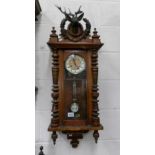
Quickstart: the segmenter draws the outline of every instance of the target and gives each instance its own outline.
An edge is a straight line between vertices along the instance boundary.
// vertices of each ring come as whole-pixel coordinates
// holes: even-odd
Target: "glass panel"
[[[64,86],[64,94],[65,112],[65,119],[69,120],[78,119],[80,120],[87,119],[87,116],[86,111],[87,113],[86,104],[87,103],[86,100],[87,96],[86,95],[86,70],[76,75],[69,73],[65,68]]]

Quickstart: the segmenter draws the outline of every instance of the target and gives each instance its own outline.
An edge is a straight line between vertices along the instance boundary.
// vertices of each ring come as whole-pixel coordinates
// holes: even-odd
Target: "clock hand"
[[[78,67],[75,59],[75,55],[73,58],[73,62],[77,69],[79,69],[79,65]]]

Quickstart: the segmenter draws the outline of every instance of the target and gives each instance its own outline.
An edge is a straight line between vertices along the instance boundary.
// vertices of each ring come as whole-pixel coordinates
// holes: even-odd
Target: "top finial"
[[[95,27],[93,32],[94,36],[97,36],[97,32],[98,33]]]
[[[53,28],[52,26],[52,32],[51,30],[52,34],[49,36],[53,37],[57,37],[56,31],[54,26]]]

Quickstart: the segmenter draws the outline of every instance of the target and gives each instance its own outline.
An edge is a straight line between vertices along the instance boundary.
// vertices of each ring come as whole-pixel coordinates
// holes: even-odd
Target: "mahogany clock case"
[[[61,131],[66,134],[68,139],[71,139],[71,143],[72,147],[77,147],[79,143],[78,139],[83,138],[83,134],[93,129],[94,133],[93,135],[96,143],[99,136],[98,130],[102,130],[103,126],[100,124],[98,102],[98,95],[99,97],[98,88],[98,50],[102,47],[103,43],[102,44],[99,38],[101,37],[97,34],[97,32],[95,28],[91,37],[90,34],[90,30],[91,26],[89,20],[83,17],[84,13],[80,9],[76,12],[74,16],[65,12],[59,7],[58,8],[65,16],[60,25],[61,31],[61,38],[59,38],[54,27],[48,43],[52,53],[52,76],[53,80],[52,93],[53,102],[52,109],[52,115],[51,122],[49,126],[48,131],[52,132],[52,138],[55,145],[57,137],[58,137],[56,131]],[[73,71],[66,68],[66,62],[71,55],[79,57],[85,64],[84,68],[79,71],[72,73]],[[73,99],[76,99],[76,103],[79,106],[75,108],[75,112],[72,111],[71,104],[73,103]],[[80,22],[82,18],[86,25],[85,31]],[[66,30],[65,28],[66,20],[70,23]],[[77,67],[76,61],[74,64]],[[75,93],[76,91],[76,98],[75,97]]]

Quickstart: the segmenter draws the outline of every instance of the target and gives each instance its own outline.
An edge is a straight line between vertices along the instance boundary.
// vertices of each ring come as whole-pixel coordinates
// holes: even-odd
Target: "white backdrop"
[[[120,86],[119,60],[120,56],[120,29],[119,0],[78,0],[80,1],[72,0],[39,0],[42,8],[42,12],[38,19],[36,23],[36,42],[36,70],[36,85],[39,89],[38,94],[36,100],[36,121],[35,139],[36,151],[35,155],[38,154],[40,145],[44,146],[45,155],[65,155],[70,154],[79,155],[119,155],[120,153],[119,149],[120,139],[119,129],[120,125],[120,108],[119,104],[120,100],[119,98]],[[66,138],[67,135],[59,134],[55,147],[53,144],[51,138],[51,133],[48,132],[47,129],[50,122],[51,112],[50,113],[51,105],[51,69],[51,62],[50,51],[46,43],[47,43],[50,34],[53,26],[55,26],[58,34],[60,32],[59,25],[63,16],[58,9],[54,6],[55,4],[59,5],[63,7],[70,8],[72,12],[76,11],[81,4],[82,8],[81,10],[85,12],[85,16],[91,22],[92,28],[96,27],[99,33],[101,40],[105,44],[102,48],[99,53],[99,89],[100,95],[99,99],[100,113],[101,122],[104,126],[104,130],[100,132],[100,136],[97,146],[95,143],[91,132],[84,135],[84,138],[80,142],[78,148],[74,149],[71,146],[69,142]]]

